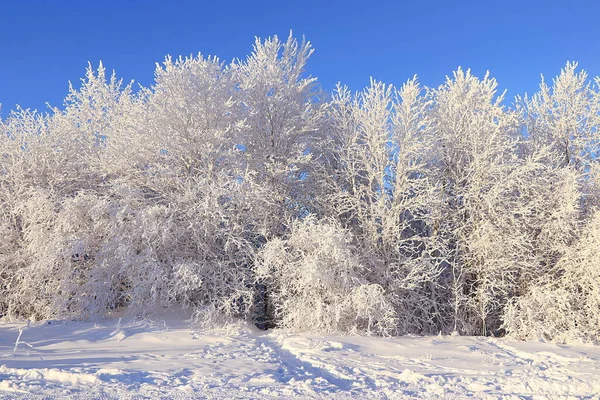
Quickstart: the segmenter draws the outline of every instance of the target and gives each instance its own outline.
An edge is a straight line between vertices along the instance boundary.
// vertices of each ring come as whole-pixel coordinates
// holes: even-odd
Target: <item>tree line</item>
[[[422,87],[415,76],[398,88],[374,80],[357,94],[340,85],[331,93],[325,93],[304,69],[313,50],[309,42],[275,37],[257,41],[247,59],[225,63],[214,57],[167,58],[156,68],[154,85],[137,88],[90,66],[79,88],[71,87],[63,106],[42,114],[18,108],[0,123],[0,318],[100,318],[120,308],[137,315],[176,305],[193,308],[196,321],[209,325],[239,317],[263,327],[338,333],[506,335],[524,339],[542,338],[560,341],[598,341],[600,330],[600,163],[600,83],[569,62],[550,85],[542,80],[539,91],[531,97],[517,97],[508,107],[493,78],[458,69],[437,88]]]

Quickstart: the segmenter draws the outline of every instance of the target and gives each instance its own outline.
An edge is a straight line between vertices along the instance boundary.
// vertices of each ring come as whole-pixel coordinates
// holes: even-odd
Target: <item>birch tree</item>
[[[352,231],[361,250],[370,263],[366,273],[367,280],[384,288],[386,295],[398,314],[398,332],[431,332],[443,325],[437,307],[434,282],[440,266],[438,246],[431,233],[432,188],[427,171],[428,159],[432,146],[428,116],[429,98],[423,97],[418,82],[414,78],[398,90],[372,80],[370,87],[354,96],[345,88],[339,87],[334,95],[330,112],[331,124],[329,132],[333,141],[329,167],[324,174],[330,176],[323,202],[331,207],[327,212],[334,216],[348,229]]]

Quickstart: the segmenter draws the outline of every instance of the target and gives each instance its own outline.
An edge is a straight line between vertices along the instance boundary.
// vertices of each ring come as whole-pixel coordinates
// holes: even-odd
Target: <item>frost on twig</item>
[[[30,320],[28,320],[26,326],[19,329],[18,337],[17,337],[13,351],[13,355],[16,355],[19,345],[24,345],[30,348],[33,348],[33,346],[25,341],[21,341],[21,337],[24,331],[28,330],[30,326]],[[26,349],[26,354],[29,355],[29,353]]]

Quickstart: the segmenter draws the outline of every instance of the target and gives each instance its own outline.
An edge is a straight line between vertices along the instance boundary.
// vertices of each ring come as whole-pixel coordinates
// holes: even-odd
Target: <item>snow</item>
[[[379,399],[412,398],[507,398],[552,397],[597,398],[600,391],[600,347],[591,345],[559,345],[542,342],[517,342],[494,338],[449,336],[411,337],[320,336],[308,334],[294,334],[276,330],[262,332],[242,324],[211,331],[194,329],[188,318],[180,312],[163,319],[108,319],[98,322],[78,322],[48,321],[26,324],[7,323],[0,325],[0,398],[17,399],[26,398],[224,398],[280,399],[285,398],[374,398]],[[15,351],[19,331],[23,332]]]

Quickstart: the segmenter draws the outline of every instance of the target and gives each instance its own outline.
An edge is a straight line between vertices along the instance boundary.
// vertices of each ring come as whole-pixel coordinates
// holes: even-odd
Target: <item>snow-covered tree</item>
[[[324,104],[321,100],[315,78],[305,76],[305,65],[313,50],[311,44],[305,41],[300,43],[290,35],[284,42],[276,36],[262,41],[257,38],[252,54],[244,61],[233,64],[238,99],[241,109],[238,121],[240,128],[235,140],[241,151],[244,168],[247,173],[243,179],[260,193],[260,200],[252,205],[256,219],[256,226],[262,237],[285,229],[281,222],[291,215],[304,214],[314,198],[310,193],[314,166],[313,160],[318,156]]]
[[[585,71],[576,73],[576,63],[568,63],[549,88],[542,79],[539,92],[530,98],[518,99],[517,110],[522,114],[525,124],[525,135],[521,149],[527,160],[536,159],[535,173],[529,175],[522,188],[531,194],[520,201],[521,206],[531,208],[527,222],[531,252],[536,257],[528,273],[523,276],[519,291],[507,307],[504,324],[510,334],[519,337],[543,337],[547,339],[564,340],[578,336],[589,339],[593,337],[581,321],[576,322],[581,329],[565,326],[563,318],[556,318],[560,312],[567,311],[569,303],[578,290],[576,281],[578,257],[575,252],[584,251],[582,244],[593,246],[592,241],[586,239],[593,229],[594,211],[599,199],[597,181],[598,123],[599,113],[597,86],[588,82]],[[571,322],[583,315],[573,310],[568,311],[572,317]],[[584,308],[590,299],[584,297],[577,299]],[[590,277],[580,279],[596,279]]]
[[[595,163],[600,153],[600,136],[598,130],[600,123],[600,94],[598,90],[599,81],[597,77],[593,84],[588,79],[586,71],[576,71],[578,63],[567,63],[560,73],[553,81],[553,86],[548,86],[542,76],[539,92],[530,97],[518,98],[517,107],[524,117],[526,124],[526,133],[531,142],[531,147],[549,146],[554,152],[558,164],[564,166],[570,165],[578,170],[587,172],[591,163]]]
[[[506,197],[510,197],[510,174],[514,167],[514,139],[518,126],[516,116],[502,106],[503,95],[496,96],[497,81],[487,75],[481,80],[469,72],[459,69],[444,84],[434,91],[434,103],[431,115],[439,143],[436,155],[437,173],[436,181],[440,190],[441,202],[439,232],[448,245],[447,259],[448,267],[443,285],[450,289],[454,311],[454,329],[466,334],[486,334],[499,328],[502,308],[510,293],[518,265],[518,249],[510,238],[514,233],[510,228],[511,211],[507,208]]]
[[[540,338],[563,342],[598,342],[600,338],[600,271],[597,265],[600,254],[600,212],[594,211],[593,216],[583,228],[578,242],[567,249],[562,257],[548,273],[537,277],[532,277],[529,291],[524,295],[515,299],[508,307],[506,315],[506,326],[512,336],[522,339],[534,340]]]
[[[357,245],[369,263],[367,278],[370,282],[380,285],[397,313],[399,332],[435,332],[444,324],[440,318],[434,283],[439,271],[441,253],[431,230],[433,218],[431,212],[433,208],[432,183],[429,179],[428,162],[433,145],[428,116],[429,98],[424,97],[418,82],[414,79],[409,81],[399,90],[374,81],[362,92],[354,96],[346,88],[338,87],[331,104],[329,132],[331,143],[323,178],[326,183],[322,200],[324,212],[335,217],[354,234]]]
[[[364,277],[368,274],[367,267],[361,264],[360,253],[352,242],[351,235],[336,222],[324,220],[318,221],[311,215],[291,223],[291,230],[285,238],[272,238],[260,250],[255,267],[256,277],[269,288],[267,302],[268,314],[276,326],[299,331],[385,334],[395,331],[396,322],[394,310],[386,298],[384,290],[381,286],[369,283]]]

